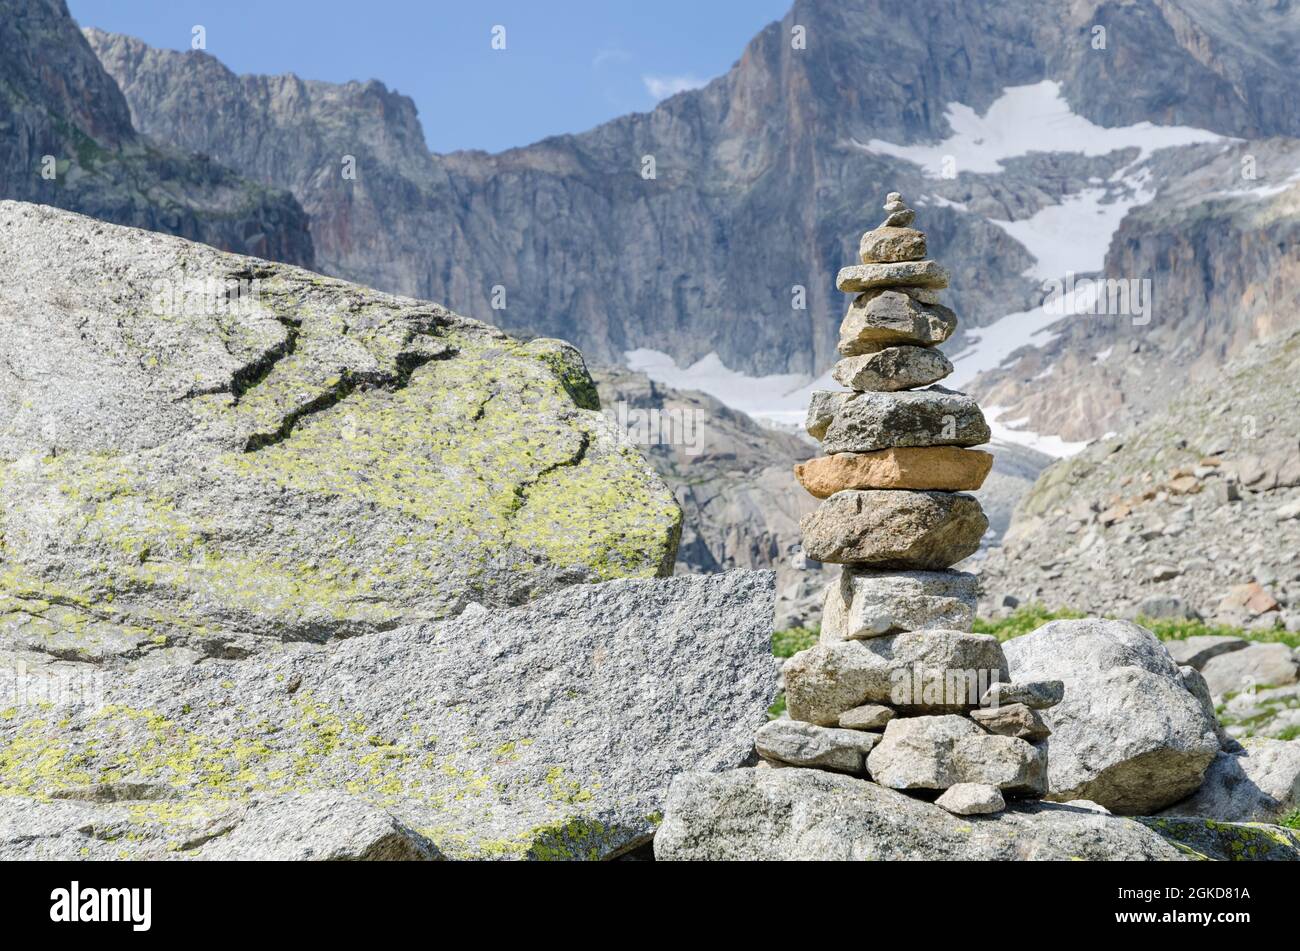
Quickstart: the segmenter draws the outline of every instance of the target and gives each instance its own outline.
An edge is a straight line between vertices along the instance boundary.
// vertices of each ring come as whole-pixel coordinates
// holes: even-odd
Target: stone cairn
[[[883,224],[862,236],[861,263],[839,273],[838,289],[856,295],[841,326],[840,354],[832,377],[850,391],[814,393],[806,425],[826,454],[796,467],[800,482],[823,503],[801,522],[804,550],[812,559],[845,566],[827,591],[819,644],[790,658],[784,668],[788,717],[772,721],[758,731],[756,746],[765,766],[818,768],[867,777],[881,785],[936,800],[944,809],[963,815],[999,812],[1009,797],[1042,797],[1046,791],[1048,729],[1039,712],[1062,701],[1061,681],[1011,683],[1005,656],[996,638],[972,633],[979,580],[949,567],[975,552],[989,523],[976,499],[962,491],[979,489],[993,464],[991,454],[970,448],[988,442],[991,431],[974,399],[935,385],[954,370],[938,348],[957,326],[954,312],[940,303],[937,291],[948,285],[947,272],[927,256],[926,235],[910,227],[916,215],[896,192],[889,194]]]

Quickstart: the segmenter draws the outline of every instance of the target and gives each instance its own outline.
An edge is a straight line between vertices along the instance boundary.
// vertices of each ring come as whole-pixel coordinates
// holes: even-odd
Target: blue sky
[[[70,11],[80,24],[133,35],[156,47],[188,50],[194,25],[206,28],[207,50],[238,73],[295,73],[304,78],[338,81],[376,79],[414,98],[431,148],[441,152],[469,148],[497,151],[561,133],[581,131],[628,112],[649,110],[665,94],[721,75],[738,59],[746,43],[765,25],[784,16],[793,0],[378,0],[69,0]],[[492,30],[504,25],[506,50],[492,50]]]

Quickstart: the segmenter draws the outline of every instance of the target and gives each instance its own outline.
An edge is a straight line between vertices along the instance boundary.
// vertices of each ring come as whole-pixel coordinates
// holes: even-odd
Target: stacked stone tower
[[[867,776],[879,784],[929,797],[958,814],[997,812],[1009,796],[1036,797],[1046,792],[1046,727],[1038,711],[1059,702],[1064,692],[1060,681],[1011,684],[1001,644],[991,636],[973,634],[978,579],[950,567],[975,552],[989,523],[976,499],[963,491],[979,489],[993,464],[991,454],[970,448],[987,442],[991,431],[974,399],[935,385],[954,369],[937,347],[951,336],[958,322],[936,293],[949,282],[945,270],[927,257],[926,236],[911,226],[916,214],[893,192],[885,205],[887,220],[861,238],[860,264],[841,270],[836,286],[855,295],[843,322],[834,377],[847,391],[814,393],[806,426],[825,454],[795,468],[801,483],[823,503],[801,523],[805,553],[813,559],[845,566],[826,594],[820,644],[791,658],[784,670],[788,716],[760,729],[756,746],[768,765],[816,767]]]

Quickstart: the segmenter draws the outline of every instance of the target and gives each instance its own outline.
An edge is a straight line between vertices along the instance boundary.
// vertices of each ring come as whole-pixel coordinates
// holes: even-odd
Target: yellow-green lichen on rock
[[[1220,861],[1300,861],[1300,832],[1273,824],[1225,822],[1199,817],[1168,816],[1138,819],[1192,858]]]
[[[190,665],[120,664],[77,694],[52,690],[49,703],[26,698],[0,710],[0,858],[188,858],[249,853],[257,844],[232,840],[251,810],[284,807],[273,824],[293,839],[312,832],[294,825],[299,797],[325,797],[346,815],[352,807],[391,818],[454,859],[579,860],[614,857],[647,842],[662,820],[666,792],[683,770],[735,768],[747,759],[775,685],[769,649],[773,592],[771,573],[737,572],[571,586],[512,609],[469,608],[454,618],[320,643],[283,643],[248,656],[208,657]],[[48,665],[90,669],[91,664],[56,661]],[[0,683],[6,682],[8,658],[0,656]]]
[[[0,356],[13,371],[0,377],[0,639],[67,658],[139,657],[165,642],[209,654],[260,649],[266,641],[326,641],[454,614],[468,603],[515,604],[567,584],[670,574],[680,530],[680,512],[672,495],[639,453],[599,414],[593,386],[577,350],[556,340],[524,343],[438,307],[169,238],[108,226],[49,209],[4,204],[0,262],[8,275],[0,301],[7,321]],[[253,294],[195,311],[179,293],[159,298],[157,287],[210,281],[247,281]],[[38,242],[48,250],[37,267],[22,247]]]

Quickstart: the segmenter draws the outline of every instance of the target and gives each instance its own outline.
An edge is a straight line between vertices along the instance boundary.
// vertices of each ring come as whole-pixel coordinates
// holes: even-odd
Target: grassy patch
[[[788,658],[815,645],[818,641],[820,634],[820,628],[795,627],[786,630],[774,632],[772,638],[772,652],[776,658]],[[786,697],[782,691],[769,708],[768,713],[770,719],[778,719],[786,710]]]
[[[1041,605],[1030,605],[1016,609],[1014,613],[1002,619],[991,621],[977,618],[973,625],[975,633],[990,634],[1003,641],[1026,634],[1051,621],[1063,619],[1079,619],[1087,616],[1082,613],[1066,609],[1050,611]]]
[[[1139,617],[1136,622],[1150,630],[1163,640],[1180,640],[1195,636],[1213,635],[1239,637],[1258,642],[1281,642],[1293,648],[1300,646],[1300,634],[1289,632],[1279,628],[1268,630],[1249,630],[1219,625],[1212,625],[1199,621],[1164,619],[1151,619]]]
[[[772,651],[774,656],[781,658],[788,658],[801,651],[810,648],[816,644],[820,635],[819,628],[794,627],[786,630],[775,632],[772,637]]]
[[[1135,622],[1151,631],[1162,640],[1180,640],[1196,636],[1210,635],[1239,637],[1258,642],[1280,642],[1294,648],[1300,645],[1300,635],[1280,629],[1262,630],[1247,630],[1228,626],[1208,624],[1202,621],[1167,619],[1154,619],[1139,617]],[[1053,620],[1084,618],[1086,614],[1069,609],[1049,610],[1041,605],[1028,605],[1018,609],[1007,617],[997,620],[976,619],[973,629],[978,633],[993,634],[1003,641],[1029,633]]]
[[[1300,809],[1296,809],[1287,815],[1280,820],[1280,825],[1290,829],[1300,830]]]
[[[774,703],[769,707],[768,714],[770,720],[778,719],[786,711],[786,697],[784,692],[781,692]]]

